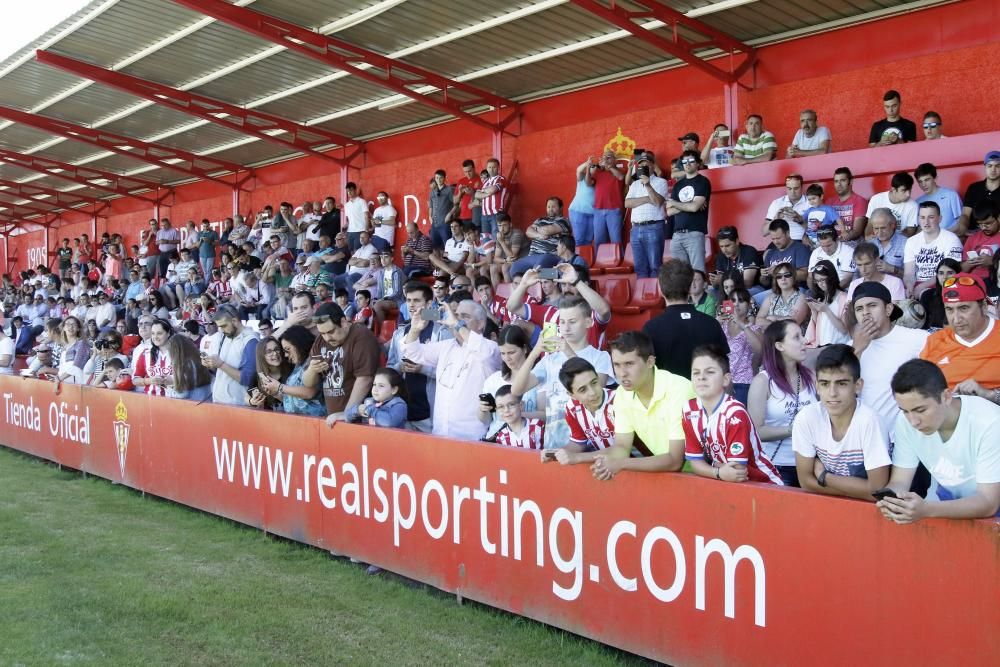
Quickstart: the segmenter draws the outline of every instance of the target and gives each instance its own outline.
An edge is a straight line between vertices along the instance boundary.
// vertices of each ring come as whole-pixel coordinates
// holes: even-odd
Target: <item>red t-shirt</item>
[[[846,201],[841,201],[839,196],[835,194],[827,198],[824,203],[834,209],[843,221],[846,231],[852,231],[855,218],[865,216],[867,211],[868,201],[855,193],[853,193]]]
[[[995,234],[992,236],[986,236],[982,230],[978,230],[969,235],[964,244],[962,261],[969,261],[969,251],[974,251],[981,255],[989,255],[991,259],[997,252],[1000,247],[1000,234]],[[989,278],[989,270],[988,266],[980,266],[974,268],[970,273],[981,278],[986,282]]]
[[[459,179],[456,185],[456,190],[461,191],[462,186],[471,188],[473,193],[461,195],[460,204],[460,210],[459,217],[463,220],[468,220],[472,218],[471,204],[474,192],[482,187],[482,180],[477,176],[471,179],[467,177],[463,177]]]
[[[594,209],[621,209],[624,203],[623,194],[623,181],[617,178],[607,170],[599,169],[592,172],[592,177],[594,181]]]

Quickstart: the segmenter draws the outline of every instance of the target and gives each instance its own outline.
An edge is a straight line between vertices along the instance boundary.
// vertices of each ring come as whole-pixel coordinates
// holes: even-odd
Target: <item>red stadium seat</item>
[[[626,274],[634,272],[634,257],[632,244],[630,242],[626,244],[624,258],[621,264],[617,266],[609,267],[604,269],[606,273],[613,274]]]
[[[600,268],[606,271],[609,268],[617,267],[621,262],[621,252],[618,244],[609,243],[598,245],[593,267]]]
[[[613,308],[626,306],[631,299],[631,290],[630,281],[626,276],[609,278],[601,281],[601,294]]]
[[[586,261],[587,265],[592,267],[594,263],[594,250],[593,245],[585,245],[577,246],[576,251],[578,255]]]
[[[657,278],[637,278],[635,287],[630,304],[644,309],[655,309],[664,307],[662,296],[660,292]]]

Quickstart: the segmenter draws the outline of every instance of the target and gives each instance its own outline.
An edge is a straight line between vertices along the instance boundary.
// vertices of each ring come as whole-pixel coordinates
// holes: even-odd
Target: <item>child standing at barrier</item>
[[[402,375],[393,368],[380,368],[374,376],[370,397],[360,404],[347,410],[345,414],[345,420],[351,422],[361,421],[370,425],[394,428],[405,428],[408,412],[406,387]]]
[[[520,397],[512,393],[510,385],[504,385],[497,390],[495,398],[497,413],[503,424],[496,435],[496,442],[505,446],[526,449],[543,449],[544,423],[537,419],[526,419],[523,415],[523,405]]]
[[[566,418],[570,434],[569,442],[562,449],[542,451],[542,462],[557,461],[562,464],[592,463],[598,454],[614,445],[615,434],[613,401],[615,392],[602,384],[594,366],[584,359],[575,356],[565,362],[559,372],[560,381],[572,397],[565,407]]]
[[[685,457],[694,472],[701,476],[731,482],[752,481],[782,485],[781,475],[764,453],[756,430],[744,405],[726,393],[726,387],[732,383],[728,355],[717,347],[707,345],[696,348],[692,355],[692,381],[696,398],[689,400],[683,411],[683,425],[685,436]]]

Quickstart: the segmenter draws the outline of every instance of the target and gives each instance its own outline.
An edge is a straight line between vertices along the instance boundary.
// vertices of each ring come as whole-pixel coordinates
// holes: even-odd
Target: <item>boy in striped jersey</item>
[[[792,429],[792,443],[795,454],[798,477],[802,488],[810,492],[851,497],[874,502],[873,493],[888,483],[891,466],[887,435],[876,412],[858,399],[863,386],[860,363],[851,346],[838,344],[824,347],[816,360],[816,384],[820,401],[804,407],[795,418]]]
[[[520,397],[511,393],[511,385],[504,385],[498,389],[495,396],[497,415],[504,424],[497,433],[496,438],[497,443],[505,446],[526,449],[542,449],[544,436],[544,423],[537,419],[527,419],[523,417],[523,405]]]
[[[565,413],[570,435],[569,441],[564,447],[554,450],[550,449],[542,451],[542,462],[557,461],[562,464],[592,463],[598,453],[614,445],[614,416],[613,403],[614,391],[605,387],[593,365],[581,357],[572,357],[565,362],[559,372],[560,381],[570,394],[571,400],[566,404]]]
[[[685,436],[685,457],[694,472],[701,476],[729,482],[741,482],[750,481],[782,485],[780,473],[764,453],[756,430],[744,405],[724,391],[731,382],[731,376],[728,355],[716,346],[704,345],[696,348],[692,354],[691,378],[696,398],[690,400],[683,410],[683,425]]]

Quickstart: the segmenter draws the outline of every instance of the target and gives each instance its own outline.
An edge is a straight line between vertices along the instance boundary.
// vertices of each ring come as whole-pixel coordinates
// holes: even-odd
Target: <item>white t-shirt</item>
[[[866,217],[870,218],[875,209],[882,208],[887,208],[891,210],[897,221],[897,227],[899,232],[908,227],[918,227],[918,207],[916,203],[910,200],[895,204],[889,201],[889,192],[883,192],[875,195],[869,201]]]
[[[374,234],[379,237],[385,240],[390,246],[394,246],[394,239],[397,220],[390,224],[380,225],[374,228]],[[376,208],[372,215],[374,225],[374,220],[380,218],[384,220],[397,217],[397,210],[390,204]]]
[[[473,253],[473,248],[464,240],[459,241],[452,237],[445,242],[444,253],[449,262],[456,262],[462,260],[466,253]]]
[[[0,357],[6,355],[10,355],[10,360],[8,366],[0,366],[0,374],[11,374],[15,360],[15,341],[8,336],[4,336],[0,341]]]
[[[358,196],[352,200],[350,199],[344,202],[342,207],[343,213],[347,222],[347,232],[352,233],[360,232],[366,230],[366,213],[368,210],[368,204],[362,197]]]
[[[319,243],[320,229],[318,224],[322,217],[314,213],[308,213],[303,215],[299,221],[301,227],[305,229],[304,235],[304,239]]]
[[[793,206],[787,195],[783,195],[770,203],[765,219],[769,220],[773,220],[778,217],[778,211],[784,208],[790,207],[801,216],[804,216],[806,211],[810,208],[806,197],[802,196]],[[793,221],[788,221],[790,237],[794,240],[801,240],[805,231],[804,225]]]
[[[932,482],[926,500],[948,500],[964,498],[975,494],[979,483],[1000,483],[1000,407],[983,398],[971,396],[963,396],[953,399],[961,401],[961,412],[954,432],[948,442],[943,442],[939,433],[925,435],[912,427],[902,414],[897,420],[895,430],[896,440],[892,463],[902,468],[915,469],[920,462],[930,471]]]
[[[861,368],[861,377],[864,382],[860,397],[862,402],[870,407],[877,413],[890,442],[894,441],[893,428],[900,411],[892,393],[891,384],[892,377],[903,363],[919,357],[929,335],[927,331],[899,326],[893,326],[889,333],[882,337],[871,341],[860,356]]]
[[[800,150],[816,150],[821,148],[820,144],[824,141],[831,141],[831,136],[827,127],[818,127],[812,137],[806,137],[803,130],[799,129],[796,133],[793,139],[793,145],[797,146]]]
[[[884,273],[881,284],[889,290],[892,301],[900,301],[906,299],[905,290],[905,285],[899,278]],[[848,300],[851,300],[856,289],[861,283],[866,282],[864,278],[857,278],[850,283],[847,292]]]
[[[842,243],[838,243],[833,255],[828,255],[821,247],[817,247],[811,252],[808,269],[811,272],[820,261],[826,260],[831,262],[840,274],[840,279],[842,280],[854,273],[856,267],[853,259],[853,249]]]
[[[547,355],[531,370],[539,382],[538,393],[544,392],[546,399],[546,420],[544,440],[546,449],[559,448],[563,447],[570,442],[570,430],[565,418],[565,408],[571,397],[559,379],[559,372],[568,357],[562,351]],[[605,374],[609,379],[613,377],[613,370],[609,353],[589,345],[576,352],[577,356],[591,363],[598,374]]]
[[[936,275],[937,266],[943,259],[949,257],[961,262],[963,258],[963,248],[962,243],[954,233],[947,230],[942,229],[934,241],[926,241],[923,231],[907,239],[904,248],[904,264],[912,262],[916,264],[916,278],[918,283],[933,280]]]
[[[646,203],[631,209],[631,219],[632,223],[641,222],[646,222],[665,219],[664,206],[656,206],[651,203]],[[654,191],[666,199],[670,196],[669,187],[667,180],[654,176],[650,176],[650,184]],[[647,189],[638,177],[629,187],[626,198],[638,198],[647,196]]]
[[[721,148],[713,148],[710,150],[707,165],[709,169],[730,167],[732,163],[733,151],[733,147],[723,147]]]
[[[887,439],[877,414],[864,403],[858,403],[852,420],[842,440],[834,440],[830,418],[824,406],[819,402],[805,407],[800,411],[793,424],[792,446],[796,453],[805,457],[818,458],[832,475],[849,476],[867,479],[867,471],[873,469],[891,465]]]
[[[348,273],[356,274],[354,273],[362,274],[369,270],[371,266],[371,261],[378,255],[378,251],[376,247],[370,243],[368,243],[358,249],[351,257],[359,259],[365,259],[369,260],[369,266],[363,267],[352,266],[348,268]]]

